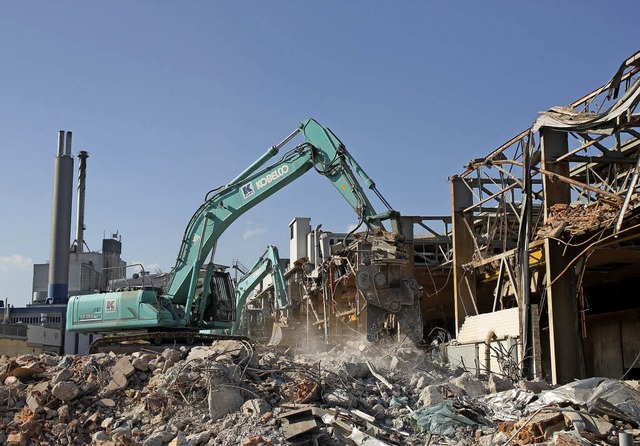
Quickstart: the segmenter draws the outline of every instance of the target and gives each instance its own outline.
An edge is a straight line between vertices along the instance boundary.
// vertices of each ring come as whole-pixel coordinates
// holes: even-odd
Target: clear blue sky
[[[250,1],[104,1],[4,2],[0,6],[0,127],[2,131],[0,174],[0,296],[19,306],[30,299],[33,263],[48,262],[53,168],[58,129],[74,131],[73,153],[89,151],[86,215],[86,240],[92,250],[100,250],[103,235],[118,231],[122,235],[124,259],[167,271],[173,266],[184,228],[207,191],[229,181],[274,144],[290,133],[300,121],[312,116],[333,130],[376,182],[384,197],[404,215],[450,214],[449,176],[462,171],[462,165],[472,158],[482,156],[529,126],[541,110],[570,102],[607,81],[625,58],[638,50],[638,1],[458,1]],[[327,230],[344,231],[357,219],[328,181],[312,172],[241,217],[219,242],[216,261],[228,264],[235,258],[250,266],[270,243],[279,246],[282,257],[288,257],[288,223],[295,216],[307,216]]]

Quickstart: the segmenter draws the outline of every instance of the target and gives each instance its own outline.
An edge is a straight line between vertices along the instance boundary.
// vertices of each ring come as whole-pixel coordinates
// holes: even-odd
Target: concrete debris
[[[256,414],[263,415],[268,413],[272,410],[268,403],[265,400],[257,398],[259,399],[251,399],[247,401],[242,405],[241,409],[243,413],[248,414]]]
[[[54,386],[51,391],[52,395],[62,401],[69,401],[75,399],[80,393],[80,389],[76,383],[69,381],[61,381]]]
[[[443,386],[434,384],[426,387],[420,392],[418,399],[418,403],[425,407],[431,407],[441,403],[445,398],[443,390]]]
[[[507,379],[495,374],[490,374],[487,386],[490,393],[496,393],[510,390],[515,388],[514,383],[508,379]]]
[[[364,378],[368,377],[371,373],[367,363],[344,363],[344,370],[350,378]]]
[[[141,351],[128,354],[101,353],[85,356],[26,355],[13,358],[0,356],[0,445],[65,445],[86,444],[108,446],[196,446],[239,445],[254,446],[287,444],[304,445],[382,445],[607,444],[616,444],[618,434],[625,432],[640,440],[637,405],[640,400],[637,384],[599,378],[553,388],[542,381],[512,382],[500,376],[477,376],[443,362],[419,350],[401,345],[362,344],[336,347],[328,351],[309,354],[287,352],[242,341],[227,341],[208,347],[167,349],[162,352]]]
[[[466,372],[461,375],[449,381],[449,385],[456,395],[460,396],[462,395],[466,395],[473,398],[485,395],[488,393],[487,385],[469,372]]]
[[[332,406],[337,406],[349,408],[356,405],[356,399],[353,395],[346,391],[342,389],[337,389],[332,391],[328,392],[323,395],[323,400],[328,404]]]

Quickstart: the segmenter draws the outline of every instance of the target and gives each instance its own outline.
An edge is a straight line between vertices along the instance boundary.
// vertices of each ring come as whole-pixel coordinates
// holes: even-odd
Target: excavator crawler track
[[[166,348],[174,348],[182,346],[192,347],[193,346],[211,345],[214,341],[225,340],[247,341],[245,342],[255,343],[255,341],[245,336],[209,334],[187,331],[166,332],[154,332],[118,335],[107,335],[93,341],[90,345],[89,350],[89,354],[104,352],[125,353],[141,350],[150,350],[161,351]]]

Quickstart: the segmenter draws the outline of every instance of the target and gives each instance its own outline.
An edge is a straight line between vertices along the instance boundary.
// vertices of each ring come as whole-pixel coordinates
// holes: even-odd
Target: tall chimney
[[[77,202],[76,240],[76,252],[81,253],[83,252],[84,244],[84,232],[85,228],[84,221],[85,194],[86,184],[86,160],[89,156],[86,151],[80,151],[78,154],[79,163],[78,168]]]
[[[50,260],[48,282],[48,296],[46,302],[50,304],[62,304],[68,302],[69,258],[70,250],[69,250],[71,226],[71,218],[73,183],[73,160],[71,153],[72,132],[58,131],[58,148],[54,163],[53,203],[50,248]]]

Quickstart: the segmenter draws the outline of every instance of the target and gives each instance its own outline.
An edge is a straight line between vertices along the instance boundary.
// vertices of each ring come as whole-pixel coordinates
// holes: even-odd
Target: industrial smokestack
[[[84,231],[85,229],[84,220],[85,191],[86,187],[86,160],[89,156],[86,151],[80,151],[78,154],[79,163],[78,168],[77,202],[76,240],[76,252],[81,253],[83,252],[84,244]]]
[[[54,163],[53,205],[52,214],[49,275],[48,280],[48,291],[47,304],[67,303],[68,299],[69,257],[69,248],[71,228],[71,218],[73,183],[73,160],[71,153],[72,132],[59,131],[58,138],[58,148]]]

